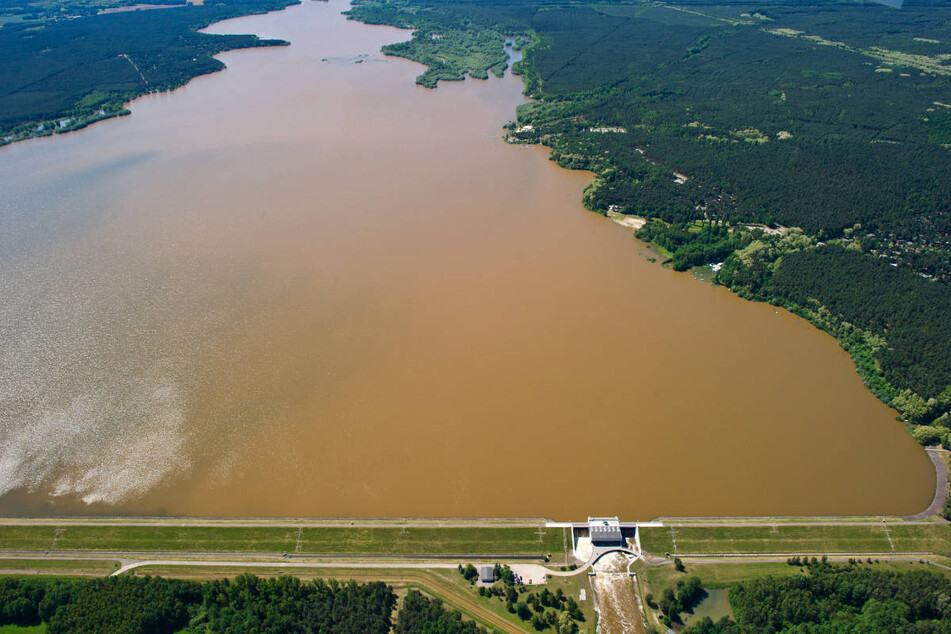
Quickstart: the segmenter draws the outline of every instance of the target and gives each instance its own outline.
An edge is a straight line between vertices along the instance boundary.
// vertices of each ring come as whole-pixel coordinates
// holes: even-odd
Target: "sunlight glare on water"
[[[407,38],[408,32],[345,21],[342,2],[306,2],[285,11],[220,23],[209,30],[288,39],[291,47],[230,52],[221,56],[229,68],[176,91],[137,100],[131,117],[98,124],[84,131],[0,148],[0,513],[157,513],[203,515],[537,517],[572,519],[609,514],[634,519],[679,515],[914,513],[930,503],[935,475],[924,452],[862,384],[847,356],[831,338],[794,317],[650,263],[630,232],[581,209],[581,192],[592,176],[560,169],[547,160],[545,149],[505,145],[501,130],[523,100],[519,78],[442,84],[434,91],[413,85],[420,66],[380,55],[380,46]]]

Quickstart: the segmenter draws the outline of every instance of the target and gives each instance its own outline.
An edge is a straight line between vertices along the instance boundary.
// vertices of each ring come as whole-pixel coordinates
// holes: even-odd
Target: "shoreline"
[[[175,85],[155,88],[151,85],[128,55],[122,54],[134,68],[145,84],[144,89],[130,90],[117,101],[113,100],[102,103],[100,110],[85,114],[71,114],[67,111],[45,119],[36,119],[18,124],[7,134],[0,136],[0,149],[6,146],[26,141],[79,131],[99,122],[132,115],[131,106],[136,99],[155,94],[170,93],[189,84],[194,79],[223,71],[228,67],[217,58],[222,53],[249,48],[264,48],[290,46],[290,41],[262,39],[254,34],[246,34],[254,38],[254,43],[248,46],[236,46],[232,48],[225,48],[209,56],[220,64],[218,68],[188,76],[184,81]],[[189,27],[186,32],[205,34],[204,31],[214,25],[230,20],[284,10],[289,7],[300,4],[303,0],[280,0],[284,5],[262,11],[251,9],[246,12],[222,17],[197,27]],[[119,11],[99,14],[82,18],[94,20],[102,16],[113,16],[138,13],[138,11]],[[189,3],[184,5],[157,5],[161,9],[184,8],[196,8],[204,5]],[[96,87],[84,99],[100,91]],[[20,128],[25,128],[19,132],[14,131]]]
[[[918,504],[914,505],[917,506],[917,505]],[[596,221],[599,222],[601,221]],[[916,497],[916,499],[917,499],[917,498]]]
[[[291,528],[306,527],[321,528],[523,528],[541,525],[550,528],[564,528],[587,523],[582,520],[554,520],[550,518],[512,517],[432,517],[428,518],[396,517],[279,517],[253,516],[242,517],[188,516],[102,516],[93,515],[33,516],[1,515],[0,526],[53,526],[64,523],[77,526],[126,526],[223,527],[246,528],[258,527]],[[948,520],[936,518],[949,495],[949,475],[941,456],[951,453],[941,448],[926,448],[928,455],[935,469],[936,480],[934,497],[928,507],[918,513],[904,516],[888,515],[840,515],[740,516],[660,516],[646,520],[621,522],[626,526],[649,526],[740,527],[762,525],[774,526],[778,524],[783,526],[878,525],[887,521],[907,525],[934,525],[951,524]]]

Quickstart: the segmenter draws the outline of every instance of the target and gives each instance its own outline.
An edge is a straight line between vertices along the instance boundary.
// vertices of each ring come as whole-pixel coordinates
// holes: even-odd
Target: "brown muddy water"
[[[316,516],[544,516],[566,520],[615,513],[628,520],[674,515],[913,513],[928,506],[935,482],[931,463],[890,412],[867,391],[835,340],[791,316],[651,263],[627,230],[582,209],[579,198],[591,175],[558,169],[541,149],[505,145],[500,130],[523,100],[518,78],[445,84],[433,91],[413,85],[420,66],[379,55],[381,45],[407,38],[407,32],[344,21],[344,2],[305,2],[286,11],[220,23],[211,30],[289,39],[292,47],[225,53],[226,71],[133,103],[133,115],[78,132],[0,149],[0,513],[99,513]]]

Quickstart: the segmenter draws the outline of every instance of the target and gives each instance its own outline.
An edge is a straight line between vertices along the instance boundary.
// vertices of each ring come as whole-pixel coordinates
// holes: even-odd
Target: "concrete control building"
[[[599,547],[625,547],[625,542],[618,517],[589,517],[588,522],[589,534],[592,546]]]

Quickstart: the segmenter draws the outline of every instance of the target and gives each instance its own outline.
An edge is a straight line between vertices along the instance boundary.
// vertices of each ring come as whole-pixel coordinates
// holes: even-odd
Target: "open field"
[[[563,534],[564,529],[528,528],[480,528],[354,528],[350,529],[318,528],[304,529],[302,551],[307,552],[420,555],[425,554],[449,555],[457,554],[528,555],[551,554],[555,557],[561,553],[560,561],[564,559]]]
[[[56,533],[56,527],[52,526],[1,526],[0,531],[0,549],[7,550],[47,550],[52,546]]]
[[[650,566],[641,561],[631,567],[636,571],[644,593],[651,592],[658,598],[664,588],[674,586],[678,580],[693,576],[699,576],[702,580],[705,588],[729,586],[737,582],[768,575],[790,576],[800,574],[798,567],[789,566],[784,562],[767,562],[747,562],[737,563],[731,562],[691,563],[687,565],[685,573],[676,572],[673,566]]]
[[[56,550],[82,550],[199,552],[208,551],[233,552],[294,552],[297,541],[298,531],[291,528],[174,527],[170,526],[141,527],[137,526],[68,526],[62,528],[56,546]],[[7,527],[1,527],[0,532],[1,537]],[[4,543],[0,536],[0,544]]]
[[[532,526],[376,526],[297,526],[285,524],[270,526],[188,526],[125,524],[117,523],[98,525],[63,522],[58,525],[0,525],[0,550],[15,551],[166,552],[193,553],[314,553],[340,555],[390,555],[394,556],[431,555],[541,557],[549,552],[557,563],[564,560],[565,529],[546,528],[540,524]]]
[[[945,524],[935,524],[933,525],[904,525],[888,526],[891,533],[891,538],[894,543],[896,552],[930,552],[945,554],[951,552],[951,525]]]
[[[903,552],[944,554],[951,550],[951,524],[897,524],[869,524],[814,526],[778,525],[736,526],[670,526],[641,529],[641,543],[644,550],[655,555],[681,554],[858,553],[899,553]]]

